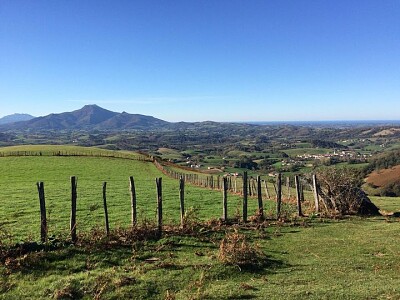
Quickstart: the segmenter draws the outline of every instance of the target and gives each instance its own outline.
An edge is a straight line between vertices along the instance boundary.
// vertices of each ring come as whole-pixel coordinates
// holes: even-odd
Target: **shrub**
[[[400,182],[395,182],[388,184],[381,188],[380,194],[381,196],[396,197],[400,196]]]
[[[321,197],[325,207],[330,212],[342,215],[351,214],[363,214],[374,215],[379,214],[379,209],[374,205],[361,188],[362,180],[360,173],[353,169],[349,168],[326,168],[319,171],[317,174],[319,184],[319,188],[318,192]]]

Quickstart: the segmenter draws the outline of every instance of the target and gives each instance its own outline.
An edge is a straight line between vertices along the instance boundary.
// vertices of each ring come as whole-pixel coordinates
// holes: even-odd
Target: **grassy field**
[[[244,225],[224,226],[217,223],[199,224],[187,232],[171,227],[167,227],[162,238],[142,240],[138,238],[115,241],[113,233],[108,240],[101,232],[88,230],[95,226],[102,228],[103,219],[101,191],[101,182],[108,181],[110,219],[113,228],[129,225],[130,203],[128,189],[128,176],[135,176],[141,217],[154,220],[156,200],[154,178],[161,175],[152,163],[118,158],[96,157],[0,157],[0,223],[1,243],[6,243],[5,234],[11,233],[14,241],[30,237],[38,241],[39,206],[35,182],[41,180],[45,182],[46,201],[50,217],[49,232],[60,234],[67,232],[69,217],[69,175],[78,176],[78,229],[82,243],[77,246],[69,245],[56,249],[11,256],[0,261],[0,299],[233,299],[400,299],[400,218],[386,216],[369,218],[351,217],[340,219],[324,219],[313,215],[303,218],[288,217],[285,222],[267,221],[261,224],[249,223]],[[221,241],[234,231],[245,236],[249,248],[257,250],[257,266],[228,265],[221,260]],[[187,186],[187,207],[198,207],[195,216],[204,220],[220,216],[221,192]],[[165,211],[172,224],[179,217],[178,186],[175,180],[163,177]],[[400,198],[373,197],[373,201],[385,212],[400,212]],[[242,199],[230,195],[230,215],[234,214]],[[5,257],[4,249],[0,247],[1,258]],[[256,201],[251,201],[253,211]]]
[[[45,185],[46,203],[49,221],[49,230],[50,234],[58,235],[66,232],[68,228],[70,211],[70,176],[78,176],[78,204],[77,213],[79,230],[88,230],[103,223],[102,190],[102,183],[107,182],[107,199],[111,225],[115,227],[120,226],[125,227],[130,224],[130,207],[129,176],[134,176],[138,203],[138,216],[140,220],[155,220],[156,210],[156,196],[155,177],[163,177],[163,198],[164,218],[166,223],[176,223],[179,219],[179,182],[162,175],[151,162],[108,157],[62,156],[24,156],[20,157],[0,157],[0,228],[11,235],[13,240],[22,240],[30,237],[38,239],[39,211],[39,203],[36,182],[43,181]],[[195,209],[197,217],[203,220],[220,217],[222,213],[222,195],[220,191],[209,190],[187,185],[185,199],[187,209]],[[231,194],[228,198],[229,216],[233,217],[241,207],[241,198]],[[249,205],[249,216],[256,211],[256,200],[250,198]],[[65,148],[76,152],[79,148]],[[40,149],[28,147],[29,151]],[[101,150],[103,154],[107,154],[107,150]],[[49,152],[55,149],[46,148]],[[21,149],[12,151],[26,151]]]

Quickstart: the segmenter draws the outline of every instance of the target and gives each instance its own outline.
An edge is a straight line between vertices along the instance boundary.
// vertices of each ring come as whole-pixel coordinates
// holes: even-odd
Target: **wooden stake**
[[[315,204],[315,212],[318,213],[319,213],[320,210],[319,205],[319,197],[318,193],[317,178],[315,174],[312,176],[313,184],[313,188]]]
[[[227,182],[227,178],[225,177],[223,177],[223,214],[222,218],[225,223],[228,219],[228,215],[227,200],[227,188],[228,190]]]
[[[252,194],[255,195],[257,194],[257,188],[256,184],[258,184],[255,182],[257,181],[252,178],[251,180],[252,190],[253,191]]]
[[[276,205],[277,211],[277,219],[280,219],[281,213],[282,194],[282,177],[281,173],[278,173],[277,178],[276,191],[276,195],[277,207]]]
[[[267,182],[268,181],[264,180],[264,187],[267,199],[270,199],[270,196],[267,184]]]
[[[132,227],[136,226],[137,222],[137,203],[136,196],[135,185],[133,176],[130,176],[129,180],[130,184],[131,203],[131,225]]]
[[[248,177],[247,172],[246,170],[243,174],[243,222],[247,222],[248,204]]]
[[[71,238],[73,243],[76,243],[77,239],[76,228],[76,218],[77,198],[77,180],[75,176],[70,177],[71,185],[71,213],[70,224]]]
[[[110,229],[109,226],[108,212],[107,207],[106,192],[107,182],[103,182],[103,202],[105,217],[105,225],[106,235],[109,236]]]
[[[157,216],[158,234],[160,238],[162,234],[162,178],[160,177],[161,178],[156,178],[157,197]]]
[[[263,218],[264,217],[263,208],[262,194],[261,185],[261,177],[259,176],[257,176],[257,190],[258,204],[259,216]]]
[[[185,213],[184,202],[184,190],[185,182],[182,176],[180,178],[179,190],[180,200],[180,207],[181,223],[182,228],[184,225],[184,217]]]
[[[294,179],[295,181],[296,194],[297,204],[298,216],[303,216],[301,206],[301,193],[299,179],[298,175],[295,175]]]
[[[41,242],[44,243],[47,241],[47,228],[46,209],[45,202],[44,183],[42,182],[38,182],[37,185],[39,197],[40,205],[40,213],[41,223],[40,227],[41,237]]]
[[[251,185],[252,177],[249,177],[251,178],[247,180],[248,182],[248,188],[247,192],[250,197],[252,196],[252,189]],[[246,178],[247,176],[247,171],[246,173]]]

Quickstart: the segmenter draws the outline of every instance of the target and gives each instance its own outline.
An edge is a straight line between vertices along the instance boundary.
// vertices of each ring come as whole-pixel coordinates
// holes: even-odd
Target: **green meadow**
[[[388,215],[378,217],[364,218],[355,216],[336,219],[321,218],[313,214],[303,218],[288,215],[283,223],[271,219],[259,224],[254,222],[230,226],[204,222],[221,215],[222,192],[186,185],[186,208],[194,208],[194,216],[203,222],[189,232],[176,229],[166,229],[160,239],[134,239],[116,242],[113,238],[121,228],[128,228],[130,223],[130,200],[128,178],[134,176],[137,189],[139,220],[155,220],[156,202],[155,177],[163,177],[164,218],[168,224],[177,224],[179,219],[178,182],[161,174],[152,163],[126,158],[75,156],[45,156],[0,157],[0,252],[2,259],[0,263],[0,299],[298,299],[400,299],[400,219],[391,213],[400,212],[400,198],[375,197],[371,199]],[[7,246],[19,241],[39,241],[39,203],[36,186],[37,181],[44,181],[50,235],[68,238],[70,203],[70,178],[73,174],[78,177],[78,231],[84,242],[75,246],[68,244],[62,247],[6,257]],[[221,241],[234,231],[245,236],[247,244],[257,250],[259,265],[246,267],[221,261]],[[107,196],[112,233],[107,239],[103,232],[102,184],[107,181]],[[229,195],[229,215],[234,216],[241,207],[240,196]],[[250,199],[249,215],[255,212],[256,200]],[[267,213],[272,214],[275,204],[268,202]]]
[[[69,226],[71,198],[70,176],[76,176],[78,181],[77,220],[77,229],[84,231],[103,225],[104,219],[102,188],[103,182],[107,182],[107,203],[111,227],[128,227],[130,223],[130,200],[129,177],[134,176],[137,199],[138,221],[156,221],[156,189],[155,178],[163,177],[163,213],[165,223],[177,223],[180,218],[179,189],[179,182],[164,175],[150,162],[134,160],[135,154],[130,158],[106,157],[106,155],[116,154],[112,151],[74,147],[47,147],[33,146],[24,148],[0,149],[0,153],[10,153],[16,151],[33,151],[42,152],[42,156],[12,156],[0,157],[0,228],[9,235],[13,241],[29,238],[38,239],[40,220],[39,200],[36,183],[40,181],[44,181],[49,234],[54,235],[67,234]],[[219,191],[201,188],[187,184],[185,188],[185,209],[195,210],[197,218],[204,220],[219,218],[222,214],[222,193]],[[241,197],[234,195],[228,195],[228,215],[233,218],[241,208]],[[249,199],[249,215],[255,214],[256,206],[256,199]],[[74,156],[49,156],[54,152],[58,154],[58,150],[74,154]],[[88,154],[95,155],[101,154],[105,157],[92,157]]]

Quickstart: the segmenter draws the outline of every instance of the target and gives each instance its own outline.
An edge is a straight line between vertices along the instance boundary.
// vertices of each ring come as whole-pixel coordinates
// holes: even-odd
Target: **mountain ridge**
[[[5,117],[0,118],[0,125],[5,124],[7,124],[22,121],[27,121],[32,119],[36,117],[33,116],[28,114],[22,113],[14,113],[14,114],[3,116]]]
[[[80,109],[69,112],[58,113],[54,113],[24,121],[22,121],[0,125],[0,129],[9,130],[14,129],[48,130],[79,130],[83,129],[90,130],[107,130],[130,129],[139,129],[143,130],[159,128],[170,124],[169,122],[149,116],[138,114],[132,114],[124,112],[120,113],[111,111],[103,108],[95,104],[85,105]]]

